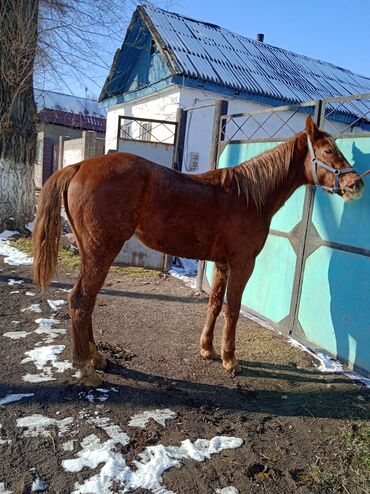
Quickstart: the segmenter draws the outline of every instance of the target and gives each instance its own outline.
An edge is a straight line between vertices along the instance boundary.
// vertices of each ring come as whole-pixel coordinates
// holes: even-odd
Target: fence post
[[[215,104],[214,118],[213,125],[212,136],[210,157],[209,166],[210,170],[216,169],[217,165],[218,154],[219,148],[219,141],[223,139],[224,135],[224,128],[221,128],[221,124],[220,120],[222,116],[227,115],[228,109],[228,101],[224,100],[217,100]]]
[[[228,109],[228,101],[224,100],[217,100],[215,103],[213,126],[212,133],[211,148],[209,165],[209,169],[213,170],[217,168],[218,155],[219,149],[219,142],[223,139],[224,135],[224,128],[221,128],[221,118],[223,115],[227,115]],[[202,291],[205,268],[205,261],[199,261],[198,265],[198,269],[196,281],[196,289],[198,292]]]
[[[186,131],[187,113],[188,112],[181,108],[177,109],[176,117],[177,125],[176,130],[174,154],[173,163],[173,168],[176,170],[181,171],[182,169],[183,158],[185,137]]]
[[[64,140],[65,140],[64,136],[59,136],[58,147],[58,169],[64,168],[63,167],[64,149]]]

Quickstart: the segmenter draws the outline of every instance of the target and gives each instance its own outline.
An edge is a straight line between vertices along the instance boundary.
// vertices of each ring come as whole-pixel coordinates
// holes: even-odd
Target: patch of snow
[[[0,482],[0,494],[12,494],[13,491],[7,490],[6,486],[5,488],[5,484],[4,482]]]
[[[122,431],[120,427],[114,424],[110,423],[112,421],[108,418],[93,417],[88,419],[88,423],[95,425],[105,431],[107,435],[117,443],[119,443],[124,446],[128,444],[130,439],[128,435]]]
[[[14,290],[16,291],[11,291],[10,294],[17,294],[21,292],[18,290]]]
[[[11,246],[9,240],[13,235],[19,235],[19,232],[12,232],[6,230],[0,234],[0,255],[4,256],[4,262],[10,265],[32,265],[33,259],[17,249]]]
[[[292,346],[297,348],[311,355],[315,359],[319,361],[317,368],[320,372],[339,373],[344,375],[351,379],[361,383],[370,388],[370,379],[356,373],[348,371],[344,371],[341,363],[321,350],[314,351],[299,342],[292,337],[288,337],[288,343]],[[246,311],[239,311],[243,316],[255,322],[263,327],[272,331],[280,335],[284,335],[281,332],[274,328],[266,321]]]
[[[21,394],[9,394],[3,398],[0,399],[0,405],[11,403],[22,400],[24,398],[34,396],[34,393],[25,393]]]
[[[58,336],[66,334],[67,329],[63,328],[53,328],[52,326],[61,322],[55,319],[49,319],[41,318],[34,321],[40,326],[34,331],[34,333],[43,335],[47,335],[48,338],[43,341],[47,342],[45,341],[50,342]]]
[[[41,313],[42,311],[40,304],[31,304],[29,307],[21,309],[21,312],[30,311],[38,313]]]
[[[177,258],[177,264],[180,265],[173,264],[171,270],[169,270],[169,274],[181,280],[188,286],[195,289],[196,285],[196,280],[198,268],[198,261],[181,258],[182,259]]]
[[[239,494],[238,488],[237,490],[234,486],[227,486],[227,487],[220,489],[216,489],[215,494]]]
[[[18,285],[18,284],[20,285],[25,283],[25,281],[23,280],[8,279],[8,285],[11,286]]]
[[[62,444],[62,449],[65,451],[73,451],[74,449],[74,441],[76,440],[71,440]]]
[[[10,324],[20,324],[20,321],[14,320],[10,322],[12,323]]]
[[[55,311],[56,310],[60,307],[66,305],[67,303],[67,301],[63,300],[54,300],[56,301],[51,300],[47,300],[47,302],[51,308],[51,309]]]
[[[34,292],[30,292],[28,291],[24,294],[27,296],[31,296],[32,297],[36,295]]]
[[[11,339],[19,339],[24,338],[33,333],[31,332],[22,331],[19,331],[15,332],[8,332],[3,334],[4,337],[7,337]]]
[[[40,477],[36,477],[32,484],[31,492],[37,492],[44,491],[47,489],[47,485]]]
[[[17,231],[4,230],[4,231],[0,233],[0,240],[7,240],[12,237],[15,236],[19,235],[21,234]]]
[[[151,419],[152,419],[162,426],[166,426],[166,420],[171,420],[176,418],[177,414],[169,409],[165,409],[161,410],[157,409],[152,411],[146,411],[140,414],[133,416],[128,424],[128,425],[132,427],[136,427],[144,429]]]
[[[242,445],[243,440],[239,438],[220,436],[215,437],[209,441],[204,439],[198,439],[193,443],[189,440],[185,440],[177,447],[160,445],[148,447],[142,452],[134,462],[135,470],[130,468],[116,446],[119,442],[124,445],[128,444],[129,440],[128,436],[122,432],[122,436],[118,435],[114,425],[109,423],[109,419],[103,418],[88,419],[90,423],[94,423],[104,429],[111,438],[103,443],[94,433],[86,437],[81,441],[81,450],[71,459],[62,461],[62,465],[65,470],[71,472],[78,472],[87,467],[93,469],[97,468],[99,464],[104,463],[99,473],[87,479],[82,483],[75,483],[73,494],[88,494],[92,493],[107,494],[112,493],[111,487],[119,483],[123,493],[128,493],[140,488],[146,489],[156,494],[175,494],[164,487],[162,477],[163,473],[170,468],[182,466],[184,460],[192,459],[198,461],[203,461],[210,458],[214,454],[219,453],[225,449],[237,448]]]
[[[33,231],[34,225],[34,221],[27,223],[25,226],[26,229],[32,233]]]
[[[0,445],[11,444],[12,442],[12,440],[4,439],[3,440],[0,436]],[[2,426],[0,423],[0,433],[2,429]],[[0,492],[1,494],[1,489]]]
[[[21,363],[27,363],[32,362],[40,372],[39,374],[28,374],[22,377],[24,381],[35,383],[48,381],[57,379],[53,377],[53,368],[56,372],[61,373],[72,367],[71,363],[67,361],[58,362],[58,356],[65,350],[65,345],[49,345],[47,346],[42,346],[26,352],[24,353],[28,356],[22,360]],[[49,366],[45,365],[49,363],[51,364]]]
[[[350,379],[361,383],[370,389],[370,379],[351,371],[345,371],[341,363],[334,358],[327,354],[321,350],[312,351],[312,350],[291,337],[288,337],[288,341],[291,346],[298,348],[310,354],[314,358],[320,362],[317,368],[320,372],[327,373],[335,373],[339,374],[344,375]]]
[[[58,436],[62,437],[64,433],[68,432],[73,422],[73,417],[68,417],[64,419],[59,420],[52,418],[47,417],[39,414],[32,415],[20,418],[16,422],[18,427],[26,428],[23,432],[23,437],[34,437],[41,436],[45,437],[49,435],[48,428],[53,427],[57,427],[59,430]]]
[[[96,400],[102,402],[107,401],[108,400],[110,391],[117,392],[119,391],[116,388],[112,387],[108,389],[104,388],[98,388],[89,390],[87,393],[83,392],[79,393],[80,398],[84,398],[91,403],[95,403]],[[73,376],[79,379],[81,376],[80,377],[80,372],[78,372]],[[96,392],[101,394],[95,394]]]

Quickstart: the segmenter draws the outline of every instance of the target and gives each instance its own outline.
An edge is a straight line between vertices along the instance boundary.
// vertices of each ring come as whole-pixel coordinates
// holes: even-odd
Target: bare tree
[[[39,8],[39,0],[0,0],[0,7],[0,231],[5,228],[17,228],[22,227],[34,217],[33,171],[35,159],[36,139],[36,109],[33,96],[33,72],[37,42],[37,32]]]
[[[36,110],[33,95],[34,74],[42,87],[49,85],[51,79],[63,81],[63,85],[69,87],[72,94],[75,83],[82,80],[84,86],[95,85],[93,91],[99,94],[101,87],[101,76],[108,73],[112,60],[114,51],[122,42],[125,28],[132,11],[138,3],[136,0],[0,0],[0,231],[5,228],[22,229],[27,222],[34,218],[34,192],[33,177],[36,149]],[[155,4],[162,4],[167,7],[171,4],[171,0],[158,0]]]

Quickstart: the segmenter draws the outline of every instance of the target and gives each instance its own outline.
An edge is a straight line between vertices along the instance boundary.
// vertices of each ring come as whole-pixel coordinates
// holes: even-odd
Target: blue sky
[[[266,43],[332,63],[370,77],[370,0],[228,0],[176,0],[168,2],[168,9],[193,18],[217,24],[250,38],[255,38],[257,33],[264,33]],[[120,47],[121,42],[113,41],[105,47],[104,56],[106,67],[97,69],[92,62],[85,78],[68,75],[64,81],[51,81],[46,74],[41,83],[45,88],[85,96],[85,86],[89,95],[98,96],[107,74],[116,49]],[[122,41],[127,26],[122,25]]]

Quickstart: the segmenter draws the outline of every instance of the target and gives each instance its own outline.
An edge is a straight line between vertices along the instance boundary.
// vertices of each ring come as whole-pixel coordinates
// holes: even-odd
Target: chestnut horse
[[[97,352],[93,337],[92,316],[97,294],[102,286],[111,265],[125,242],[135,233],[145,245],[174,256],[215,261],[215,267],[212,291],[209,300],[207,317],[200,339],[200,355],[205,358],[214,358],[213,335],[216,319],[221,310],[227,286],[227,301],[221,351],[222,366],[228,371],[235,372],[240,369],[235,356],[235,332],[240,310],[242,293],[254,267],[256,257],[264,246],[272,217],[299,186],[306,184],[321,186],[330,192],[339,194],[346,201],[362,196],[364,185],[361,179],[338,149],[332,137],[317,127],[308,116],[305,130],[279,146],[233,168],[220,169],[197,175],[184,174],[131,154],[117,153],[96,157],[60,170],[51,176],[41,191],[36,224],[33,237],[34,263],[34,281],[44,289],[55,273],[60,235],[60,213],[62,197],[69,221],[78,243],[81,259],[80,275],[69,297],[73,336],[73,365],[80,370],[81,383],[88,386],[99,386],[101,381],[95,370],[105,367],[105,358]]]

